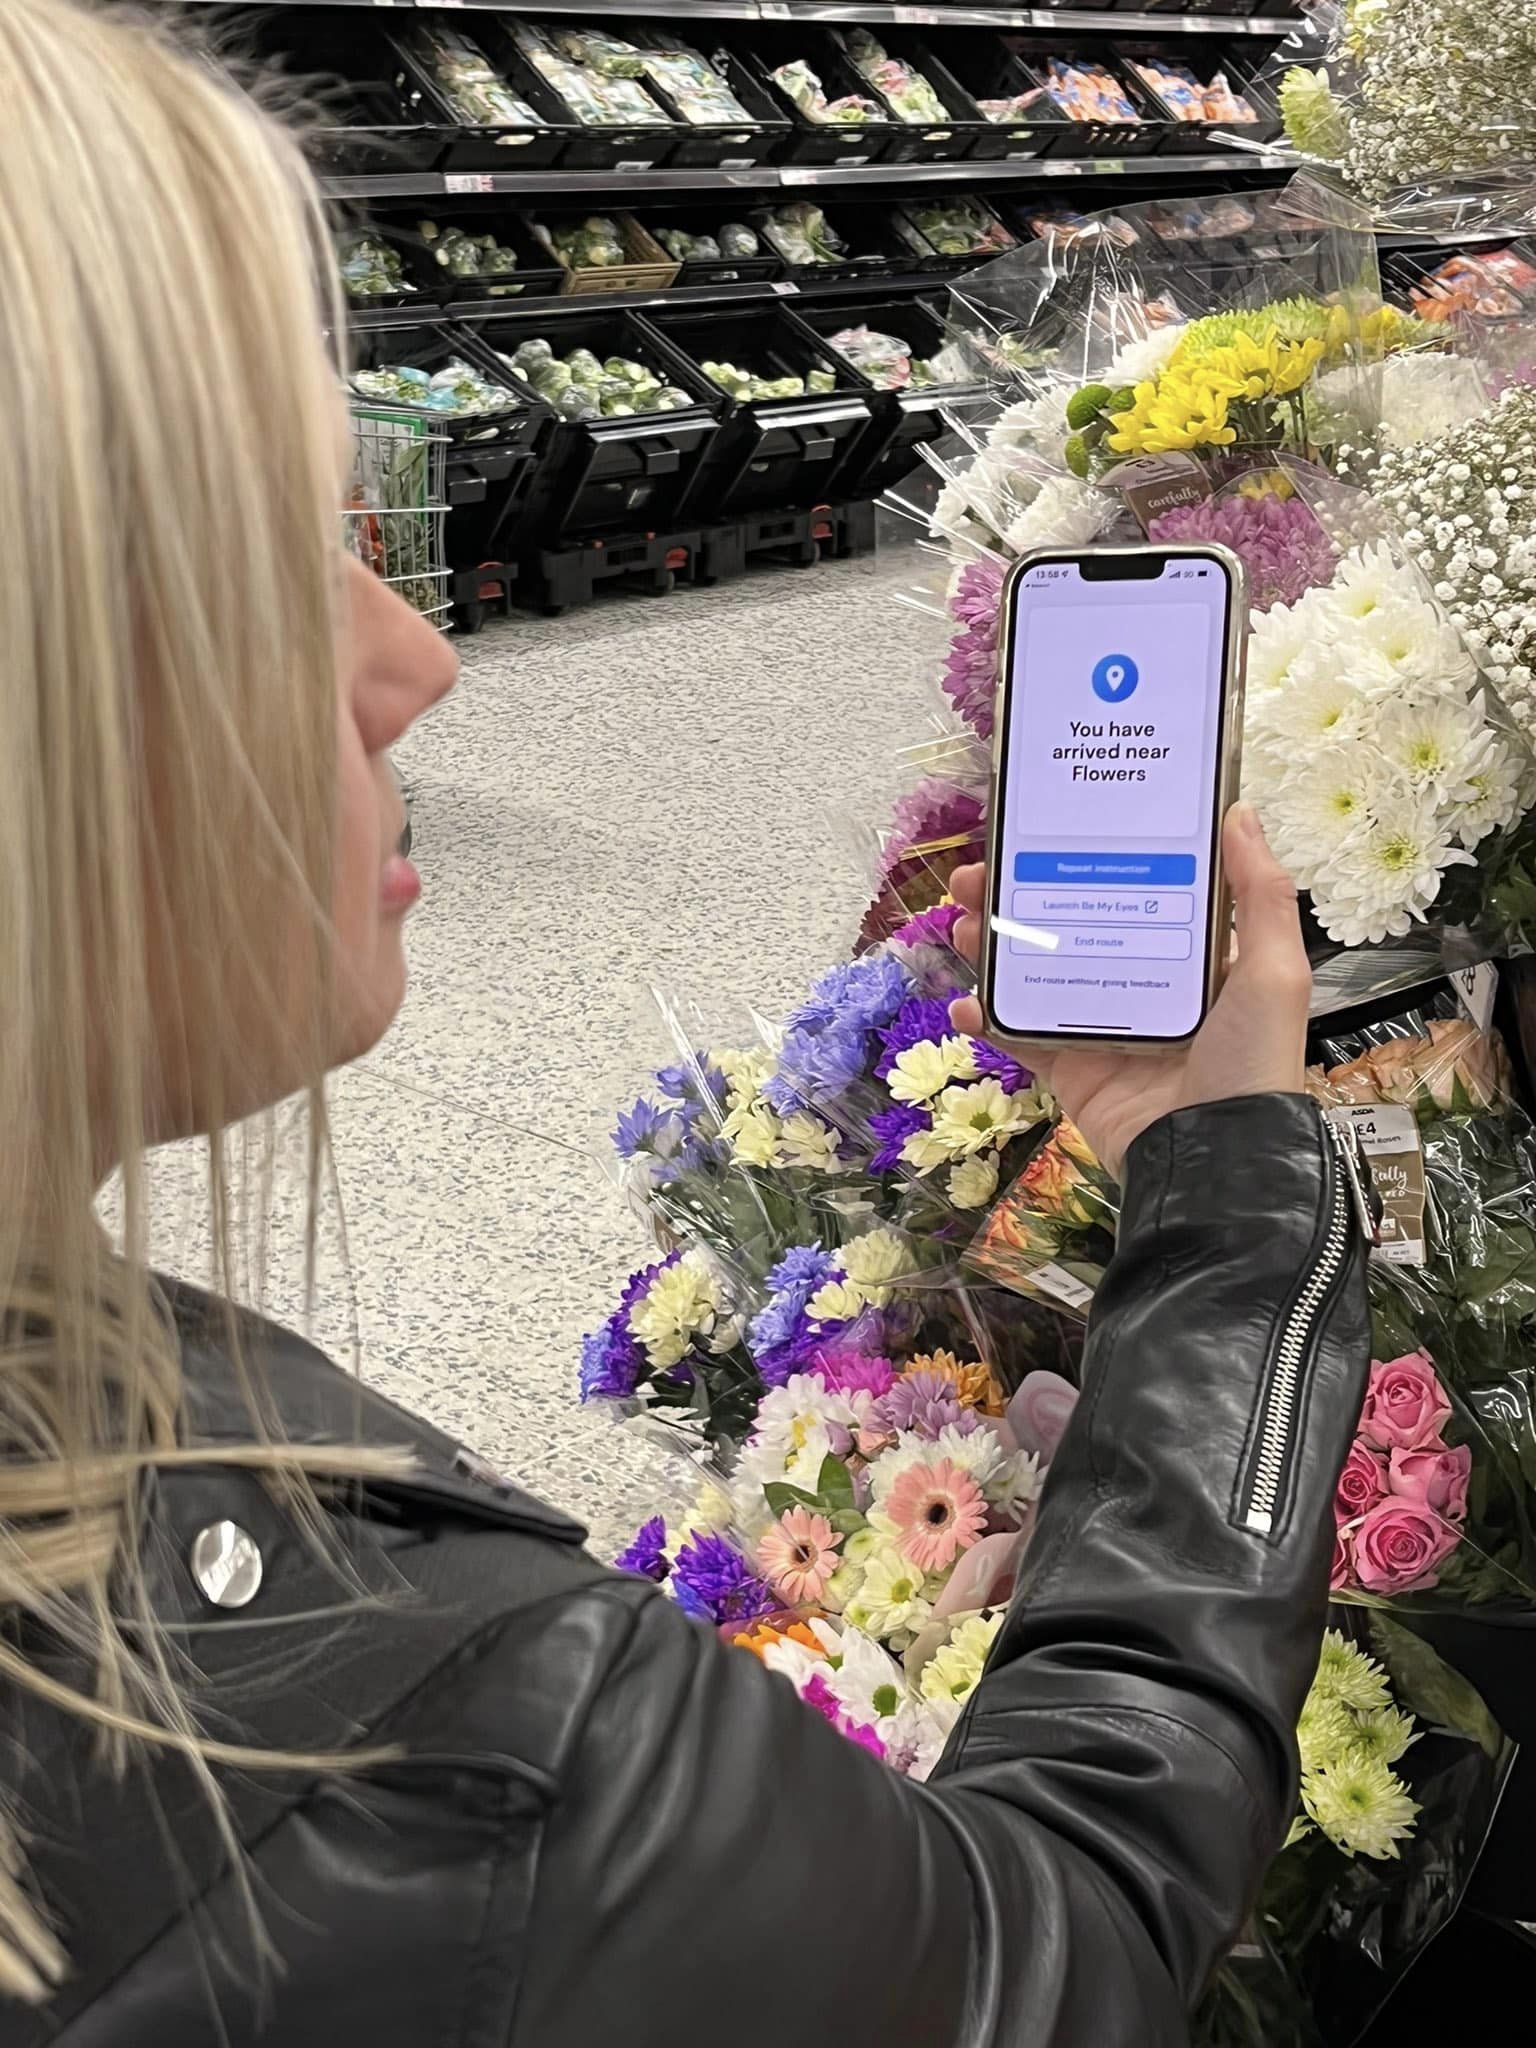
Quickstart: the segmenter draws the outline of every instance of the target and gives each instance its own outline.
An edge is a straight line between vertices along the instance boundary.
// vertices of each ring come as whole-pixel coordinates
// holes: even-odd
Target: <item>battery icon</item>
[[[1197,573],[1200,578],[1205,578],[1208,574],[1208,570],[1204,568],[1199,568]]]

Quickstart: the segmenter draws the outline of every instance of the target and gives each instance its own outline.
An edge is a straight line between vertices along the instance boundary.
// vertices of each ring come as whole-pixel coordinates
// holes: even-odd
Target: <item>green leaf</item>
[[[1505,1748],[1505,1737],[1474,1686],[1440,1658],[1430,1645],[1402,1624],[1378,1613],[1372,1614],[1369,1625],[1373,1646],[1388,1668],[1401,1705],[1439,1729],[1476,1742],[1490,1758],[1498,1758]]]
[[[855,1494],[852,1474],[847,1466],[835,1454],[829,1453],[824,1459],[818,1475],[817,1486],[819,1502],[827,1513],[835,1513],[854,1508]]]
[[[866,1517],[855,1509],[849,1509],[836,1512],[830,1517],[834,1530],[846,1537],[859,1533],[866,1525]]]
[[[791,1508],[800,1506],[818,1509],[821,1504],[816,1496],[783,1482],[772,1482],[764,1486],[764,1498],[775,1515],[781,1515]]]

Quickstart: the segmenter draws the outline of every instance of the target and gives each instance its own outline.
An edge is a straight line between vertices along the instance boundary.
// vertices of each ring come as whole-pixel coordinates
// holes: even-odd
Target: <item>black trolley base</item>
[[[680,583],[704,587],[739,576],[757,559],[807,567],[822,559],[844,559],[873,551],[877,518],[872,500],[750,515],[734,522],[670,532],[597,539],[566,548],[537,550],[513,564],[487,563],[455,572],[452,583],[454,621],[461,631],[478,632],[491,605],[506,611],[516,604],[552,617],[591,601],[602,586],[624,579],[649,595],[665,595]]]

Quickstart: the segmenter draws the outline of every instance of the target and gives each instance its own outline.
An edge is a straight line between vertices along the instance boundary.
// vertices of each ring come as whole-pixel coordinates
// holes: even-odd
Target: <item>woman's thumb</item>
[[[1294,882],[1269,849],[1257,812],[1250,803],[1234,803],[1225,820],[1223,843],[1225,870],[1235,905],[1239,959],[1245,971],[1259,970],[1276,978],[1310,980]]]

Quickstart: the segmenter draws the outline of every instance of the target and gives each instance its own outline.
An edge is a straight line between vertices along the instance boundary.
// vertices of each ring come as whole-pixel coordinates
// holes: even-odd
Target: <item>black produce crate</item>
[[[1023,161],[1046,155],[1062,118],[1018,56],[997,38],[973,29],[963,31],[951,30],[930,33],[926,48],[934,49],[940,61],[974,103],[984,98],[1003,99],[1030,92],[1035,102],[1028,114],[1003,122],[993,122],[977,108],[979,126],[970,158],[975,161]]]
[[[695,405],[673,411],[580,421],[556,418],[544,443],[534,485],[517,508],[517,516],[495,535],[497,547],[509,559],[532,547],[656,529],[674,521],[715,438],[721,394],[700,373],[674,361],[636,315],[618,309],[600,312],[516,314],[498,311],[466,315],[462,327],[468,353],[488,370],[514,376],[500,360],[530,338],[546,338],[561,357],[584,345],[601,358],[617,355],[639,361],[695,398]]]
[[[394,251],[402,261],[403,287],[395,291],[362,293],[346,289],[346,301],[358,317],[383,310],[430,309],[442,304],[442,293],[436,265],[418,236],[400,230],[393,221],[369,220],[345,224],[337,235],[337,257],[344,255],[346,244],[354,234],[364,234]]]
[[[756,257],[685,258],[675,283],[677,288],[763,283],[782,279],[787,266],[762,237],[751,220],[748,206],[725,212],[718,203],[710,208],[688,207],[656,212],[648,210],[640,217],[643,225],[658,242],[664,230],[677,229],[695,236],[710,234],[716,237],[727,222],[750,226],[757,232],[762,252]]]
[[[401,83],[423,94],[424,103],[435,104],[448,135],[444,168],[454,172],[477,171],[488,172],[548,168],[566,154],[571,119],[515,47],[492,46],[490,36],[472,32],[463,24],[446,24],[454,34],[466,35],[508,85],[540,118],[541,126],[530,128],[466,124],[450,103],[418,51],[409,28],[390,34]]]
[[[441,166],[450,138],[441,102],[405,77],[397,54],[387,37],[350,7],[326,12],[286,8],[275,16],[258,14],[242,25],[252,57],[263,67],[283,72],[297,83],[306,105],[314,110],[303,129],[306,154],[322,174],[336,176],[384,175],[434,171]]]
[[[668,163],[680,137],[679,125],[632,122],[593,126],[580,121],[558,92],[525,57],[509,26],[481,16],[481,45],[512,86],[535,110],[548,117],[562,139],[557,161],[566,169],[648,170]],[[472,166],[455,164],[455,168],[498,168],[493,162]]]
[[[431,375],[455,358],[469,363],[507,384],[507,404],[503,411],[458,417],[423,406],[419,410],[450,443],[450,463],[457,450],[473,447],[483,452],[493,447],[528,446],[535,440],[544,409],[521,393],[508,372],[475,359],[466,345],[467,334],[432,310],[355,314],[349,331],[354,371],[411,365]],[[352,387],[360,401],[372,406],[416,412],[396,400],[377,397],[357,389],[354,376]]]
[[[1049,60],[1095,65],[1110,72],[1140,117],[1136,122],[1075,119],[1046,98],[1059,123],[1053,127],[1043,155],[1116,160],[1153,154],[1162,148],[1169,123],[1164,111],[1128,72],[1107,46],[1049,42],[1040,37],[1033,43],[1010,35],[1001,39],[1043,87],[1047,82]]]
[[[853,442],[867,435],[874,410],[867,385],[779,302],[764,306],[707,310],[658,310],[635,319],[653,333],[681,378],[704,379],[704,360],[729,361],[762,376],[805,375],[812,367],[832,371],[837,385],[830,394],[757,401],[737,401],[707,379],[704,388],[717,392],[721,415],[720,430],[682,505],[692,521],[723,521],[769,507],[793,508],[824,503]]]
[[[1132,42],[1117,41],[1118,69],[1167,120],[1159,147],[1162,154],[1210,154],[1226,146],[1223,138],[1234,137],[1253,145],[1268,145],[1280,134],[1283,126],[1277,102],[1259,78],[1256,66],[1230,49],[1201,42],[1169,48],[1166,43],[1138,39]],[[1156,88],[1131,71],[1132,59],[1149,57],[1186,65],[1203,84],[1218,71],[1223,72],[1232,88],[1247,99],[1259,118],[1251,123],[1181,119],[1162,99]],[[1241,166],[1243,158],[1234,151],[1234,162]]]
[[[455,195],[443,200],[427,198],[382,208],[370,225],[405,256],[408,273],[428,302],[441,306],[498,305],[526,298],[552,296],[560,292],[564,273],[529,231],[523,216],[509,210],[515,203],[502,196],[480,200]],[[518,256],[518,269],[501,277],[459,278],[438,262],[432,246],[419,231],[424,220],[443,228],[457,227],[472,235],[489,233]],[[355,298],[350,302],[361,309],[377,304],[376,300]]]
[[[850,362],[849,371],[875,393],[873,424],[862,442],[855,442],[835,480],[836,495],[849,500],[875,499],[906,477],[921,461],[920,449],[951,431],[945,410],[983,403],[986,387],[974,380],[915,389],[881,390]],[[861,324],[907,341],[916,357],[930,358],[938,354],[949,339],[942,319],[934,307],[918,296],[888,295],[865,298],[851,297],[818,306],[798,304],[793,314],[829,347],[831,335]]]
[[[826,219],[848,247],[848,259],[842,263],[797,265],[784,260],[784,275],[802,290],[847,284],[861,285],[885,279],[911,276],[922,268],[918,258],[897,234],[891,222],[889,204],[839,200]],[[762,234],[762,223],[773,209],[761,207],[748,216],[750,224]],[[782,193],[780,203],[791,202],[799,194]],[[819,204],[820,195],[813,191],[803,195]]]
[[[804,165],[852,167],[891,160],[910,160],[910,137],[903,134],[904,124],[889,119],[853,124],[811,122],[771,77],[772,70],[798,57],[812,63],[829,98],[841,98],[854,93],[880,104],[825,32],[808,27],[753,24],[749,30],[731,35],[729,45],[787,123],[779,160]]]
[[[708,126],[690,122],[679,104],[656,82],[649,82],[649,90],[671,112],[679,127],[679,139],[669,162],[672,168],[714,167],[741,170],[772,161],[788,144],[792,124],[774,94],[735,51],[722,46],[701,52],[720,74],[749,117],[748,124]],[[648,30],[631,24],[626,34],[641,43],[663,41]]]
[[[991,159],[1004,153],[990,147],[998,132],[976,105],[973,95],[931,44],[907,29],[880,27],[873,33],[889,55],[924,75],[951,116],[946,123],[914,123],[903,120],[891,106],[892,117],[906,133],[906,144],[892,150],[893,161],[944,162],[980,157]],[[867,83],[862,89],[879,103],[884,95]]]

